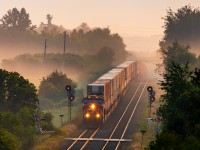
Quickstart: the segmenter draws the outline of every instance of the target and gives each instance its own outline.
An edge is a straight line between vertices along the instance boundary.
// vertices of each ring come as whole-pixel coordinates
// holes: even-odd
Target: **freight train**
[[[122,98],[126,92],[131,82],[134,81],[141,72],[143,67],[141,62],[139,61],[125,61],[125,62],[119,65],[100,77],[95,81],[87,85],[87,96],[82,99],[82,105],[83,123],[86,127],[95,126],[99,126],[106,122],[106,121],[110,115],[116,107],[118,103]]]

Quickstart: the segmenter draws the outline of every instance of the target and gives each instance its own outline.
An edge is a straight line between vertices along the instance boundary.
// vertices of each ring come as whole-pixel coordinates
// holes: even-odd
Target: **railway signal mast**
[[[74,93],[74,89],[72,89],[70,85],[66,85],[65,90],[66,88],[68,98],[68,102],[69,106],[68,104],[69,110],[69,119],[71,122],[71,110],[72,102],[75,98]]]
[[[149,109],[150,113],[149,111],[149,117],[151,117],[151,110],[152,104],[155,100],[155,98],[156,92],[154,91],[152,86],[148,86],[147,88],[149,100]]]

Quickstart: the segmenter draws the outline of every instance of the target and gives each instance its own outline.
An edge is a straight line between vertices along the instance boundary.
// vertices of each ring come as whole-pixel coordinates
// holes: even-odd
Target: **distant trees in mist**
[[[187,5],[177,10],[177,12],[172,11],[171,9],[167,10],[167,15],[163,18],[165,22],[164,23],[164,36],[162,40],[160,42],[160,47],[159,51],[161,54],[163,59],[163,63],[162,64],[158,64],[158,70],[164,66],[165,67],[166,67],[173,61],[181,65],[183,65],[187,63],[188,62],[191,66],[192,70],[200,65],[200,44],[199,46],[200,40],[200,12],[199,8],[194,8],[189,5]]]
[[[35,25],[32,25],[29,15],[23,7],[20,11],[14,8],[8,11],[2,18],[0,21],[0,44],[8,51],[14,51],[18,49],[25,51],[25,53],[42,53],[41,48],[42,50],[43,44],[45,39],[47,39],[47,52],[63,52],[63,32],[65,31],[67,32],[66,43],[66,52],[68,52],[79,55],[90,54],[97,54],[101,48],[106,47],[111,48],[114,52],[114,63],[119,63],[126,59],[126,54],[125,45],[122,38],[117,34],[112,34],[109,28],[96,28],[92,29],[86,24],[88,23],[83,23],[79,26],[71,30],[66,29],[62,26],[60,26],[53,24],[53,15],[47,14],[46,18],[48,23],[41,23],[37,29]]]
[[[200,42],[200,9],[198,8],[193,8],[192,6],[188,5],[185,6],[180,8],[176,11],[174,11],[171,9],[167,10],[167,15],[164,17],[163,18],[165,22],[164,23],[164,36],[161,42],[160,41],[160,46],[165,48],[171,44],[175,40],[184,45],[189,44],[193,50],[200,52],[200,47],[198,43]]]
[[[0,21],[1,21],[0,28],[4,30],[18,31],[22,32],[27,31],[32,31],[37,27],[34,25],[32,25],[32,21],[29,19],[29,15],[26,11],[25,8],[22,8],[19,12],[19,10],[16,9],[18,8],[13,8],[13,9],[8,11],[7,14],[4,15]]]

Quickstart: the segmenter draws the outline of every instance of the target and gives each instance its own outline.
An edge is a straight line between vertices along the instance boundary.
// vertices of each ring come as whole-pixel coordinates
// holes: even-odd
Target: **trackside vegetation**
[[[193,49],[194,51],[195,43],[200,39],[199,28],[195,25],[199,24],[200,14],[199,8],[194,9],[190,6],[181,7],[177,12],[173,12],[170,8],[167,13],[167,16],[164,18],[165,22],[165,34],[163,39],[160,44],[161,48],[159,50],[163,58],[163,80],[159,84],[164,93],[160,98],[161,104],[157,112],[157,115],[162,118],[162,123],[163,125],[162,132],[155,137],[157,138],[150,143],[147,149],[156,150],[160,150],[179,149],[183,150],[194,149],[200,149],[200,122],[199,118],[200,114],[200,67],[199,69],[200,57],[196,54],[191,52],[190,46],[187,44],[191,44],[192,51]],[[195,50],[195,52],[199,52]]]

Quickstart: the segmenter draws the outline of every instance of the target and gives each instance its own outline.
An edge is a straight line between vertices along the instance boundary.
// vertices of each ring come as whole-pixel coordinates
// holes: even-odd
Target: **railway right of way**
[[[137,83],[133,83],[130,86],[128,92],[127,90],[127,95],[123,99],[117,107],[117,108],[113,113],[105,124],[105,125],[100,128],[89,130],[87,129],[82,131],[82,133],[77,137],[72,138],[70,139],[74,141],[67,141],[66,148],[67,150],[74,149],[72,150],[84,149],[88,150],[93,149],[97,150],[104,149],[121,149],[120,144],[128,141],[132,141],[129,139],[123,139],[127,132],[129,132],[129,125],[137,108],[137,106],[140,100],[148,81],[141,81]]]

